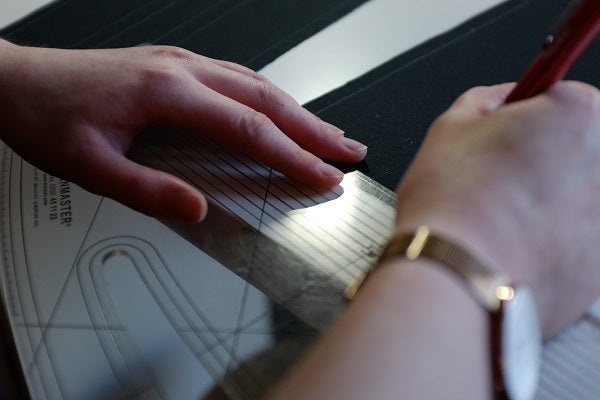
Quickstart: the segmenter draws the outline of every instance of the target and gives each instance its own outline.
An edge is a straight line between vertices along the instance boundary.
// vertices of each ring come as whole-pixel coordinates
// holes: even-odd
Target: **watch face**
[[[503,301],[502,306],[502,365],[505,387],[510,399],[518,400],[523,399],[533,399],[537,389],[541,365],[542,339],[535,301],[529,288],[517,285],[514,289],[514,295],[512,299]]]

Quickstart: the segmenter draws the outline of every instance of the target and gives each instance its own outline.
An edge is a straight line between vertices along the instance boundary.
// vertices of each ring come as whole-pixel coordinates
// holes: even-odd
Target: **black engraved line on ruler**
[[[188,174],[187,174],[173,162],[171,162],[171,159],[176,159],[164,149],[157,151],[154,148],[144,143],[139,144],[144,147],[153,154],[158,159],[178,173],[179,175],[187,178],[191,181],[195,183],[193,179],[189,178]],[[200,175],[191,170],[189,167],[181,163],[177,163],[191,172],[192,175],[202,181],[208,186],[212,187],[215,192],[220,192],[220,189]],[[245,206],[226,194],[221,192],[225,197],[242,209],[251,216],[257,219],[258,223],[258,218],[247,208]],[[225,209],[229,209],[226,205],[216,198],[211,193],[204,189],[203,193],[211,198],[215,202]],[[165,158],[165,154],[169,155],[169,159]],[[197,185],[201,188],[203,186]]]
[[[262,196],[269,183],[269,168],[249,158],[241,153],[235,154],[224,149],[208,139],[197,137],[193,139],[189,137],[181,137],[182,147],[177,141],[177,145],[172,145],[172,147],[176,147],[181,150],[186,149],[197,148],[200,144],[202,151],[195,151],[194,154],[200,155],[207,159],[209,162],[214,164],[213,160],[210,160],[208,154],[216,158],[225,163],[238,173],[254,183],[261,188],[260,193],[250,189],[256,196]],[[249,176],[242,171],[235,163],[242,165],[258,175],[261,179],[260,183],[256,182]],[[226,174],[236,181],[241,185],[247,186],[241,181],[222,168],[218,167]],[[224,156],[226,154],[233,160],[230,160]],[[265,173],[266,177],[260,176]]]
[[[246,305],[247,293],[249,289],[249,283],[245,279],[244,290],[241,301],[240,312],[238,315],[238,320],[236,324],[234,339],[230,353],[230,358],[227,365],[222,365],[228,373],[230,369],[234,360],[234,354],[238,339],[241,326],[241,322],[243,319],[243,311]],[[164,163],[168,165],[179,174],[187,177],[185,173],[168,160],[163,157],[163,154],[168,152],[164,149],[164,153],[160,153],[155,152],[151,147],[146,144],[142,144],[158,158],[160,158]],[[252,383],[256,385],[257,388],[264,390],[264,388],[244,370],[243,372]],[[251,260],[248,272],[248,279],[251,277],[253,263]],[[185,168],[191,171],[195,175],[204,180],[203,178],[190,169],[187,165],[180,163]],[[211,352],[212,357],[216,359],[218,358]],[[254,258],[255,249],[254,249],[251,257]],[[268,185],[265,191],[265,196],[267,195]],[[234,382],[230,382],[228,383],[237,384]],[[226,208],[223,204],[219,203],[225,208]],[[201,168],[202,164],[198,164]],[[219,337],[215,338],[219,341]]]
[[[233,339],[230,355],[230,359],[226,370],[227,374],[232,370],[234,358],[238,369],[243,370],[250,379],[260,390],[264,392],[265,388],[250,375],[243,366],[237,363],[237,351],[239,344],[239,339],[242,328],[244,318],[247,305],[247,301],[248,293],[250,289],[250,285],[249,281],[252,280],[252,276],[256,260],[257,248],[257,241],[255,241],[253,245],[248,271],[247,279],[245,279],[244,288],[237,320],[236,325],[236,332]],[[261,231],[265,207],[267,203],[272,175],[272,168],[269,172],[267,186],[265,189],[263,200],[263,205],[261,209],[261,214],[259,219],[258,232]]]
[[[322,257],[328,259],[332,264],[336,266],[341,270],[346,270],[348,267],[345,262],[341,264],[331,257],[331,255],[326,252],[319,252]],[[170,157],[176,160],[193,175],[205,181],[205,179],[193,171],[189,166],[182,163],[175,157],[169,153],[167,149],[163,149],[163,152],[170,155]],[[179,173],[189,179],[193,181],[191,178],[180,169],[175,167],[172,163],[165,159],[161,154],[155,153],[155,155],[169,165]],[[266,215],[274,220],[278,225],[282,225],[285,230],[287,228],[272,215],[266,211],[265,211],[263,207],[261,220],[264,219],[264,215]],[[297,233],[292,231],[291,233],[296,237],[300,239],[300,241],[306,243],[310,247],[312,247],[311,243],[309,242],[302,236]],[[304,253],[303,255],[306,257],[312,258],[315,256],[310,253]],[[343,255],[338,251],[334,249],[334,251],[343,257]],[[203,168],[201,164],[197,163],[199,167]],[[300,227],[304,230],[307,229],[304,227]],[[195,162],[194,159],[190,161]],[[218,181],[220,179],[217,177]]]
[[[280,300],[279,304],[285,308],[289,308],[292,303],[303,295],[307,291],[303,289],[296,289],[295,291],[287,296],[285,300]],[[263,319],[269,315],[269,311],[263,313],[249,321],[247,321],[246,326],[250,326],[255,323]],[[334,273],[327,271],[323,273],[326,276],[334,277],[340,273]],[[256,260],[260,263],[268,264],[270,260]],[[273,280],[271,280],[272,283],[277,283]],[[353,263],[351,260],[349,263]],[[340,294],[341,297],[341,291]]]
[[[379,243],[383,242],[385,238],[371,226],[365,223],[358,218],[352,213],[352,220],[343,219],[340,224],[335,224],[333,229],[337,232],[331,232],[324,229],[320,226],[311,225],[310,229],[302,225],[302,221],[311,222],[309,218],[304,214],[298,214],[298,221],[292,219],[288,220],[303,230],[308,234],[318,237],[322,237],[323,235],[315,235],[315,232],[321,232],[335,243],[328,245],[327,251],[333,251],[346,261],[340,270],[349,270],[350,265],[355,263],[359,260],[366,262],[370,261],[361,250],[356,250],[357,246],[352,246],[358,243],[361,247],[363,242],[372,243],[375,236],[379,237]],[[270,194],[272,198],[290,209],[294,208],[274,191],[274,190],[270,190]],[[283,210],[272,201],[268,201],[268,205],[284,217],[287,210]],[[276,188],[285,193],[286,192],[274,182],[278,181],[282,184],[287,184],[282,180],[277,179],[272,182],[271,187]],[[367,228],[372,232],[372,236],[368,236],[366,232],[362,232],[357,228],[357,224],[362,225],[362,228]],[[310,259],[312,254],[318,250],[313,246],[312,252],[308,254],[304,252],[299,252]],[[352,235],[352,231],[363,237],[362,241]],[[276,228],[269,228],[273,233],[280,237]],[[275,222],[279,221],[266,211],[265,215],[272,218]],[[301,200],[295,199],[299,204],[303,204]],[[299,236],[292,229],[293,236]],[[290,245],[290,240],[286,240],[286,245]],[[349,229],[344,230],[341,223]],[[347,256],[352,256],[356,257],[351,259]],[[321,260],[314,259],[315,263]],[[291,188],[295,189],[293,186],[288,184]],[[307,242],[311,247],[312,243]]]
[[[182,176],[194,181],[194,179],[189,177],[183,170],[191,170],[190,166],[179,161],[178,158],[172,155],[170,155],[168,160],[163,156],[168,152],[163,149],[155,151],[152,149],[157,145],[151,144],[152,145],[144,144],[147,149],[153,153],[156,159],[161,159],[165,164],[169,166],[179,174]],[[348,274],[352,279],[355,275],[344,270],[352,270],[352,266],[359,260],[355,259],[353,260],[347,260],[342,264],[336,264],[339,270]],[[306,258],[315,262],[319,262],[323,260],[315,259],[312,253],[303,252],[302,255]],[[222,203],[217,201],[210,192],[205,192],[206,195],[214,199],[219,204],[226,209],[228,208]],[[170,162],[170,159],[176,160],[177,165],[179,165],[183,168],[178,168],[175,164]],[[328,258],[334,263],[336,261],[331,260],[328,252],[322,256]],[[202,176],[198,176],[200,180],[207,181]],[[204,165],[199,164],[200,168],[204,169]],[[195,171],[191,172],[195,175]],[[328,276],[336,276],[331,274]],[[193,159],[192,162],[196,162]],[[211,186],[215,186],[211,184]]]
[[[203,168],[202,164],[198,163],[195,156],[199,156],[208,159],[203,153],[195,151],[192,155],[187,154],[185,149],[188,150],[195,147],[193,142],[192,145],[186,146],[178,146],[171,144],[172,148],[178,147],[178,151],[179,151],[186,155],[192,163],[196,163],[199,167]],[[364,258],[364,254],[359,251],[358,253],[353,246],[349,246],[346,241],[340,239],[335,235],[329,235],[333,240],[360,259],[367,262],[370,260]],[[210,151],[217,157],[227,163],[243,175],[247,177],[232,164],[230,163],[222,157],[220,157],[214,149],[214,144],[212,145],[213,149],[210,149],[211,146],[207,145],[211,142],[207,140],[202,142],[205,146],[201,147],[204,150]],[[270,194],[272,197],[291,209],[294,207],[287,203],[286,203],[284,199],[274,193],[274,191],[270,190]],[[267,200],[267,204],[283,216],[285,215],[285,211],[276,206],[274,203]],[[338,227],[335,228],[342,236],[346,236],[351,242],[356,240],[346,232],[345,232]],[[282,183],[284,181],[277,179],[272,179],[271,182],[271,186],[279,189],[286,193],[276,182],[278,181]],[[248,187],[240,181],[230,175],[226,171],[221,168],[218,168],[230,177],[235,180],[243,186]],[[278,222],[274,215],[263,210],[262,213],[270,217],[275,221]],[[345,225],[348,226],[357,233],[363,234],[351,224],[346,223]],[[336,253],[343,258],[346,258],[344,254],[340,253],[336,248],[331,248],[328,250],[332,250]],[[363,222],[359,220],[353,216],[354,220],[359,222],[372,230],[376,234],[374,230]],[[295,221],[294,220],[294,224],[306,231],[305,227]],[[296,190],[306,196],[309,196],[298,188],[293,188]],[[323,196],[313,190],[311,190],[315,195],[319,195],[321,197],[327,198],[327,196]],[[296,198],[294,200],[298,201],[298,203],[308,206],[303,202]],[[323,230],[321,227],[316,227],[321,231],[327,234],[328,232]],[[365,235],[365,239],[371,241],[373,237],[369,237]],[[307,216],[301,215],[302,219],[305,221],[307,220]],[[308,257],[311,257],[312,252],[304,255]],[[382,242],[385,238],[383,236],[379,235]],[[344,264],[341,269],[344,269],[344,266],[348,267],[350,265]],[[229,153],[228,154],[236,160],[237,158]],[[191,142],[190,141],[182,140],[188,144]],[[292,231],[295,237],[299,235]],[[314,232],[308,231],[305,233],[311,234]],[[357,208],[360,212],[364,211],[360,208]],[[295,197],[288,192],[291,197]],[[299,237],[303,239],[303,235]],[[314,246],[307,242],[310,246]],[[293,187],[292,186],[288,184],[289,187]],[[251,192],[253,190],[248,188]],[[370,205],[366,207],[371,208]],[[316,205],[315,203],[310,205]],[[382,225],[381,221],[379,225]],[[354,260],[355,263],[358,260]]]
[[[337,278],[346,273],[350,279],[355,277],[357,270],[363,270],[355,265],[360,260],[369,264],[373,261],[371,256],[368,251],[358,254],[357,258],[337,262],[331,258],[330,252],[316,252],[321,254],[322,258],[315,258],[315,251],[311,252],[303,251],[296,251],[303,257],[314,263],[320,263],[324,259],[328,259],[338,269],[337,273],[326,272],[327,276]],[[170,153],[163,148],[156,152],[152,150],[157,145],[153,143],[148,147],[151,150],[157,159],[162,159],[168,165],[182,175],[193,181],[195,180],[183,172],[183,169],[190,170],[192,173],[197,175],[189,166],[181,162],[177,156],[170,155],[170,158],[183,168],[179,168],[165,158],[164,155]],[[197,163],[200,169],[206,169],[204,165],[196,162],[196,157],[189,157],[192,163]],[[312,247],[313,245],[305,240],[304,237],[300,236],[295,232],[294,236],[298,237],[305,243]],[[334,251],[342,258],[346,258],[336,250]],[[226,154],[235,160],[237,158],[228,153]],[[178,155],[182,151],[174,148]],[[211,143],[215,148],[215,144],[206,140],[206,144]],[[207,180],[200,176],[200,180]],[[214,197],[209,193],[207,193],[212,198]],[[171,144],[170,148],[175,147]],[[224,205],[219,202],[222,206]]]
[[[333,225],[334,229],[338,232],[341,237],[346,237],[350,240],[356,242],[356,240],[352,233],[353,232],[362,237],[366,241],[373,242],[373,236],[378,236],[381,241],[385,240],[384,236],[370,225],[366,223],[363,219],[359,218],[359,214],[365,217],[369,217],[369,212],[373,215],[377,209],[370,206],[369,202],[361,202],[360,207],[356,207],[352,208],[353,212],[349,214],[350,219],[342,219],[343,226],[337,223]],[[296,190],[301,193],[299,189],[280,180],[278,183],[274,183],[273,187],[278,190],[284,195],[291,197],[295,197],[292,191]],[[357,253],[354,247],[348,247],[346,241],[338,239],[338,235],[333,234],[329,237],[348,248],[347,249],[353,253]],[[287,205],[283,197],[273,190],[272,194],[274,198]],[[310,207],[315,205],[306,204],[301,200],[296,198],[296,200],[305,207]],[[381,221],[378,221],[371,217],[368,222],[375,221],[382,225]],[[303,214],[303,219],[308,219]],[[331,232],[324,231],[326,234]],[[368,233],[365,228],[369,231]]]
[[[454,38],[442,46],[436,48],[426,53],[421,55],[405,64],[391,71],[349,94],[346,95],[332,103],[314,112],[317,116],[318,115],[338,104],[352,97],[385,80],[391,76],[409,67],[455,43],[474,33],[474,32],[494,23],[498,20],[509,14],[516,12],[518,9],[523,8],[534,0],[530,0],[513,5],[509,10],[504,10],[501,14],[482,23],[475,28],[470,29]]]
[[[227,365],[223,365],[222,361],[211,351],[220,345],[224,347],[225,342],[230,339],[228,338],[221,339],[216,335],[217,345],[210,346],[206,345],[207,351],[198,354],[201,356],[210,353],[217,362],[221,364],[221,366],[225,368],[225,371],[229,371],[231,367],[231,363],[234,359],[233,351],[234,347],[232,345],[232,351],[229,352],[230,358]],[[157,153],[146,144],[141,144],[163,161],[164,163],[168,165],[179,174],[183,177],[187,175],[181,170],[164,158],[161,153]],[[237,325],[235,329],[236,335],[235,333],[234,339],[239,336],[239,333],[242,328],[240,319],[244,317],[241,313],[242,308],[241,308]],[[243,370],[245,376],[256,385],[257,388],[264,390],[264,388],[257,382],[252,377],[247,371]],[[249,283],[245,280],[245,284],[241,307],[246,307],[245,306],[245,299],[247,296],[248,287]],[[221,205],[223,208],[227,208],[224,205],[205,192],[208,195]],[[252,262],[248,272],[248,278],[251,274]],[[237,382],[228,382],[231,384],[237,385]],[[214,331],[212,331],[214,336]]]
[[[339,226],[335,225],[335,229],[340,235],[331,234],[319,226],[315,227],[321,232],[325,234],[343,248],[358,257],[363,259],[364,261],[368,261],[356,248],[348,243],[349,240],[355,242],[353,237],[347,232],[343,230]],[[180,152],[186,155],[191,162],[201,166],[199,162],[196,161],[198,156],[205,158],[210,162],[206,156],[199,152],[194,152],[191,156],[188,152],[193,146],[177,146]],[[266,199],[261,212],[261,221],[265,214],[275,220],[274,216],[264,211],[267,204],[283,216],[288,211],[279,207],[271,200]],[[276,194],[273,190],[269,189],[269,193],[272,198],[277,200],[289,209],[295,208],[288,203],[280,196]],[[271,179],[270,173],[268,184],[271,187],[281,189],[275,182],[280,179]],[[217,167],[223,172],[251,191],[245,184],[229,174],[224,169]],[[313,234],[313,231],[308,231],[306,227],[294,220],[294,224],[309,234]],[[328,249],[334,251],[344,258],[347,256],[332,246]],[[358,233],[362,233],[356,228],[352,224],[344,224]],[[310,222],[305,215],[300,215],[303,221]],[[295,199],[298,202],[306,206],[301,200]],[[236,189],[228,185],[232,189],[240,194]],[[353,216],[351,217],[356,221],[361,222]],[[372,239],[365,235],[364,238],[370,240]],[[210,173],[218,179],[214,174],[207,170]],[[177,145],[171,144],[171,148]],[[282,190],[285,194],[289,194],[284,191]],[[345,236],[348,240],[343,239]],[[385,240],[382,236],[381,240]]]
[[[193,179],[186,175],[183,169],[176,166],[179,165],[185,169],[190,169],[188,166],[178,161],[176,165],[169,160],[173,159],[177,159],[171,155],[170,155],[168,159],[164,157],[166,152],[162,149],[157,151],[153,150],[155,145],[149,145],[145,143],[140,144],[147,148],[156,158],[161,160],[165,164],[171,168],[181,176],[186,177],[193,181]],[[222,203],[218,201],[209,193],[205,191],[205,194],[213,199],[216,203],[221,205],[223,208],[227,209],[227,207]],[[298,291],[298,293],[289,298],[289,301],[292,301],[303,294],[305,291]],[[335,277],[337,274],[327,273],[328,276]],[[205,178],[199,177],[201,180],[205,181]],[[284,305],[288,304],[288,302],[285,302]],[[195,174],[193,170],[191,174]],[[271,283],[275,283],[272,280]]]
[[[237,162],[244,165],[257,174],[263,172],[268,174],[270,168],[242,153],[234,153],[213,141],[205,137],[200,136],[192,137],[186,136],[187,143],[191,143],[189,147],[197,148],[199,143],[202,145],[202,149],[211,152],[218,158],[230,165],[237,170],[236,165],[226,157],[233,159],[233,162]],[[312,189],[308,190],[317,196],[319,193]],[[264,181],[268,182],[267,177]],[[266,182],[263,187],[266,187]],[[275,182],[270,183],[274,184]]]
[[[156,157],[161,159],[166,164],[173,168],[177,173],[193,182],[196,181],[192,178],[195,177],[203,181],[208,182],[205,177],[195,172],[189,165],[182,162],[173,153],[166,149],[161,149],[160,153],[152,151]],[[219,181],[228,187],[240,194],[237,190],[230,187],[220,178],[216,176],[209,171],[207,171],[204,165],[195,161],[191,156],[183,154],[190,159],[191,163],[206,171],[215,178],[215,180]],[[241,208],[248,212],[250,212],[238,202],[236,201],[211,183],[208,184],[215,189]],[[226,205],[216,200],[209,192],[205,193],[208,195],[226,209],[230,209]],[[259,217],[251,213],[252,216],[258,220]],[[172,160],[182,167],[178,168]],[[164,157],[165,154],[169,156],[169,159]]]
[[[168,159],[163,156],[168,153],[162,149],[154,151],[154,149],[157,145],[154,143],[148,144],[144,143],[143,145],[150,151],[152,152],[157,159],[161,159],[165,164],[169,166],[178,173],[182,176],[186,177],[193,181],[195,180],[191,178],[182,170],[185,169],[190,170],[192,174],[197,175],[190,167],[178,161],[176,156],[170,155]],[[177,167],[170,159],[177,160],[177,164],[181,166],[182,168]],[[221,203],[216,201],[210,193],[204,192],[222,206],[225,206]],[[335,274],[328,272],[327,275],[333,277],[340,274]],[[199,179],[205,181],[205,179],[200,176]],[[204,169],[202,165],[198,165],[203,169]],[[347,264],[352,264],[353,262],[351,261]],[[345,268],[340,268],[341,271]],[[234,157],[229,154],[229,156]]]
[[[193,152],[193,154],[188,153],[190,147],[184,146],[180,146],[175,142],[171,141],[166,143],[168,143],[170,148],[183,154],[190,162],[206,172],[206,173],[222,183],[229,188],[247,200],[250,200],[242,192],[226,182],[222,178],[222,176],[226,176],[234,181],[249,192],[258,197],[262,195],[269,183],[269,177],[267,176],[265,185],[254,182],[260,189],[261,193],[257,193],[257,190],[250,187],[242,181],[225,170],[210,159],[207,154],[211,151],[205,148],[206,152]],[[260,222],[261,204],[262,200],[256,202],[250,201],[258,210],[258,215],[254,215],[258,222]],[[227,163],[232,167],[249,181],[254,181],[251,177],[245,174],[232,164]],[[206,164],[213,166],[224,174],[217,175],[208,168]],[[197,162],[197,157],[201,157],[206,160],[206,163]],[[216,155],[214,151],[212,155]],[[268,171],[266,167],[264,171]]]
[[[360,207],[357,207],[353,210],[357,211],[356,216],[354,213],[351,215],[352,219],[364,228],[365,227],[370,228],[372,227],[364,222],[365,219],[371,222],[376,221],[380,226],[389,221],[379,208],[372,207],[369,202],[361,201]],[[282,180],[277,180],[279,181],[273,185],[278,189],[285,194],[289,195],[291,197],[297,197],[291,192],[296,191],[302,195],[306,195],[303,190],[288,183]],[[364,236],[367,240],[373,237],[363,232],[355,229],[355,224],[348,224],[348,226],[359,234]],[[306,207],[313,206],[310,204],[304,204],[299,198],[298,201]],[[372,233],[377,234],[379,233],[373,230]],[[359,215],[365,217],[360,219]],[[385,239],[382,235],[380,238]]]
[[[312,244],[306,240],[304,236],[299,235],[298,232],[292,232],[293,236],[298,238],[307,245],[313,249],[313,251],[300,251],[300,255],[314,263],[318,263],[326,259],[338,269],[338,273],[334,275],[328,273],[329,276],[335,277],[343,273],[347,274],[349,278],[353,278],[356,273],[356,269],[355,265],[358,260],[370,261],[364,258],[364,254],[358,254],[359,259],[336,261],[329,252],[318,251]],[[190,168],[190,166],[183,163],[175,156],[171,154],[165,149],[161,149],[161,152],[156,152],[149,148],[156,158],[160,159],[180,174],[193,182],[195,180],[185,173],[183,169],[188,170],[195,176],[202,180],[206,181],[206,179],[199,175]],[[282,223],[264,210],[263,220],[265,215],[273,219],[279,226]],[[170,158],[183,168],[176,167],[174,163],[164,157],[165,154],[168,154]],[[339,258],[346,258],[336,249],[332,250],[341,257]],[[201,169],[206,169],[202,164],[197,163]],[[315,253],[320,254],[320,258],[316,258]],[[197,162],[193,159],[191,159],[192,164]],[[208,193],[207,194],[212,198],[214,197]],[[228,208],[219,202],[226,209]],[[285,230],[287,227],[283,226]]]
[[[206,138],[197,137],[193,139],[187,137],[182,140],[189,144],[188,148],[197,148],[197,142],[201,143],[203,151],[208,151],[214,154],[214,156],[220,159],[245,176],[247,176],[221,154],[227,154],[236,161],[245,164],[248,168],[252,169],[252,165],[244,162],[239,155],[234,155]],[[299,187],[294,186],[289,183],[282,180],[276,179],[271,183],[273,187],[277,188],[292,197],[306,208],[316,204],[308,204],[300,199],[291,191],[297,191],[301,196],[308,197],[318,196],[323,197],[327,200],[333,200],[336,198],[328,195],[330,193],[319,193],[315,190],[307,186]],[[379,208],[371,207],[370,203],[366,202],[362,202],[360,207],[356,208],[359,214],[363,215],[367,220],[377,222],[381,227],[390,221],[388,216],[384,215]],[[366,228],[372,228],[367,224],[365,224],[363,219],[356,217]],[[368,236],[364,232],[358,231],[359,234],[365,235],[367,239],[372,239],[372,236]],[[253,164],[263,166],[252,159],[247,159]],[[382,241],[388,238],[380,235],[379,235]],[[293,190],[289,190],[283,189],[285,185]],[[374,187],[375,190],[383,191],[380,188]],[[379,234],[375,230],[371,229],[374,234]],[[253,170],[259,174],[260,171]],[[383,192],[384,196],[387,193]]]
[[[319,204],[318,202],[314,202],[309,203],[299,198],[303,196],[308,198],[316,196],[323,198],[327,201],[336,199],[335,195],[331,195],[333,191],[320,193],[308,187],[297,187],[282,179],[273,179],[270,186],[274,188],[271,192],[272,197],[292,210],[294,207],[284,200],[284,198],[276,193],[275,189],[288,196],[299,203],[304,207],[311,207]],[[360,207],[356,207],[357,215],[353,213],[350,217],[363,228],[367,228],[371,231],[371,235],[355,226],[351,221],[344,221],[344,225],[348,227],[366,240],[372,241],[374,235],[379,237],[380,242],[387,239],[370,225],[365,223],[363,219],[359,218],[358,214],[362,215],[370,221],[378,222],[380,226],[385,224],[381,221],[373,216],[376,214],[382,215],[380,210],[372,207],[369,203],[363,202]],[[213,153],[214,156],[225,162],[241,173],[236,167],[223,157],[214,149],[215,145],[210,146],[211,141],[201,141],[203,145],[202,150]],[[347,236],[351,240],[355,240],[350,234],[336,225],[335,229],[343,236]],[[183,141],[190,145],[184,148],[189,149],[196,148],[197,143],[184,139]],[[338,240],[337,236],[331,236],[344,247],[347,242]],[[267,203],[281,213],[285,212],[277,207],[271,202]],[[194,154],[202,156],[206,158],[203,153],[195,152]],[[345,246],[352,252],[355,252],[354,248]],[[242,185],[244,183],[233,177],[231,177]],[[195,142],[201,142],[197,138]],[[234,156],[228,153],[235,160]],[[386,217],[385,221],[390,221]],[[227,171],[221,170],[227,174]],[[305,216],[301,217],[306,220]]]
[[[51,323],[57,313],[58,307],[62,300],[66,289],[66,284],[72,276],[78,259],[82,251],[82,248],[90,232],[98,213],[104,199],[103,196],[100,200],[88,227],[75,256],[65,280],[50,314],[47,325],[42,328],[41,338],[33,353],[33,358],[28,368],[29,373],[32,373],[34,368],[36,367],[36,360],[39,358],[42,347],[45,347],[49,358],[50,359],[54,369],[53,354],[50,346],[45,346],[48,331],[51,327]],[[59,381],[59,376],[55,374],[55,378],[62,396],[64,397],[64,393],[62,391],[62,385]]]

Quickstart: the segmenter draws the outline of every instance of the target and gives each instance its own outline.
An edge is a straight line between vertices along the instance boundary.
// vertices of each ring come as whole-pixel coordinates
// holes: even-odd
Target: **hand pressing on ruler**
[[[70,50],[22,47],[0,40],[0,138],[26,160],[50,173],[71,181],[94,193],[112,198],[132,208],[155,217],[193,222],[202,220],[207,212],[207,201],[198,190],[179,178],[135,163],[125,156],[138,134],[151,125],[168,125],[196,132],[236,151],[240,151],[300,182],[320,187],[333,187],[341,181],[344,173],[321,160],[326,159],[347,162],[358,162],[366,156],[367,147],[344,136],[343,131],[323,121],[303,108],[290,96],[257,73],[239,65],[209,58],[175,47],[158,46],[97,50]]]

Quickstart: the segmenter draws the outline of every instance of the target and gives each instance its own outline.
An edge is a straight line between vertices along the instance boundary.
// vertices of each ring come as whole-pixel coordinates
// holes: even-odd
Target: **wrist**
[[[550,337],[566,324],[563,315],[569,312],[562,309],[570,307],[572,303],[562,301],[562,297],[555,294],[562,292],[560,276],[556,276],[549,264],[541,265],[535,254],[539,249],[514,227],[504,228],[509,223],[480,222],[490,220],[485,218],[477,219],[477,212],[463,213],[456,212],[438,213],[434,212],[422,213],[414,212],[398,219],[396,225],[395,232],[414,232],[419,225],[427,225],[435,232],[454,241],[470,252],[492,271],[505,275],[514,283],[527,285],[533,293],[536,303],[541,326],[544,337]],[[579,304],[584,301],[574,301],[573,304]]]
[[[511,398],[526,399],[533,398],[536,391],[540,367],[541,351],[541,335],[534,298],[529,288],[525,285],[512,283],[505,275],[489,269],[478,257],[452,239],[437,232],[431,232],[428,227],[422,226],[413,232],[399,233],[393,237],[381,256],[380,265],[389,268],[386,264],[390,259],[397,259],[414,261],[431,260],[442,270],[447,272],[463,284],[465,291],[469,293],[482,310],[487,311],[489,327],[489,352],[493,369],[494,392],[502,398],[508,394]],[[437,301],[447,301],[438,294]],[[407,268],[403,264],[399,268]]]
[[[542,286],[549,283],[541,273],[544,267],[537,256],[537,250],[526,235],[526,231],[519,226],[520,222],[514,218],[507,218],[505,214],[498,212],[493,207],[494,203],[481,199],[467,203],[458,201],[452,202],[452,197],[448,195],[448,200],[442,204],[436,203],[435,205],[423,204],[419,206],[399,204],[395,232],[399,233],[414,232],[420,225],[427,225],[431,231],[448,238],[467,250],[489,269],[495,273],[505,275],[512,281],[530,286],[536,295],[541,295],[545,290]]]
[[[444,382],[444,395],[449,398],[479,399],[490,398],[492,386],[488,338],[489,334],[486,314],[460,280],[433,261],[425,259],[410,261],[400,257],[394,257],[382,262],[362,288],[356,301],[359,308],[371,308],[370,314],[386,314],[386,330],[399,332],[400,343],[389,348],[402,346],[396,357],[406,357],[416,350],[418,359],[407,361],[413,369],[411,377],[424,376],[429,381]],[[413,393],[409,398],[438,398],[442,393],[430,393],[426,395]],[[427,370],[417,371],[420,366]]]

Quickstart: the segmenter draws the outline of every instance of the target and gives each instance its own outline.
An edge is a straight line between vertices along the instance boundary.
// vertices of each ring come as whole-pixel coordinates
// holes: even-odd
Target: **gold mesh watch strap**
[[[371,272],[385,261],[393,257],[400,256],[410,260],[415,260],[422,257],[432,260],[451,271],[463,280],[471,288],[470,292],[474,299],[487,309],[490,317],[490,334],[494,399],[507,399],[502,366],[501,348],[502,338],[502,309],[504,301],[512,299],[515,292],[513,287],[506,276],[496,274],[488,268],[475,257],[459,245],[448,239],[431,233],[428,227],[421,226],[414,233],[400,234],[393,236],[379,258],[379,262],[371,270],[359,277],[355,283],[347,288],[344,296],[349,300],[353,299]]]
[[[489,311],[496,311],[500,305],[500,299],[508,295],[503,292],[512,290],[509,279],[505,276],[497,275],[483,265],[479,260],[453,241],[447,239],[431,233],[428,227],[422,226],[412,233],[398,234],[392,237],[379,259],[376,267],[386,260],[396,256],[402,256],[411,260],[424,257],[434,261],[446,267],[471,286],[471,292],[475,299]],[[345,291],[346,298],[351,299],[355,296],[363,282],[373,270],[372,268]]]

